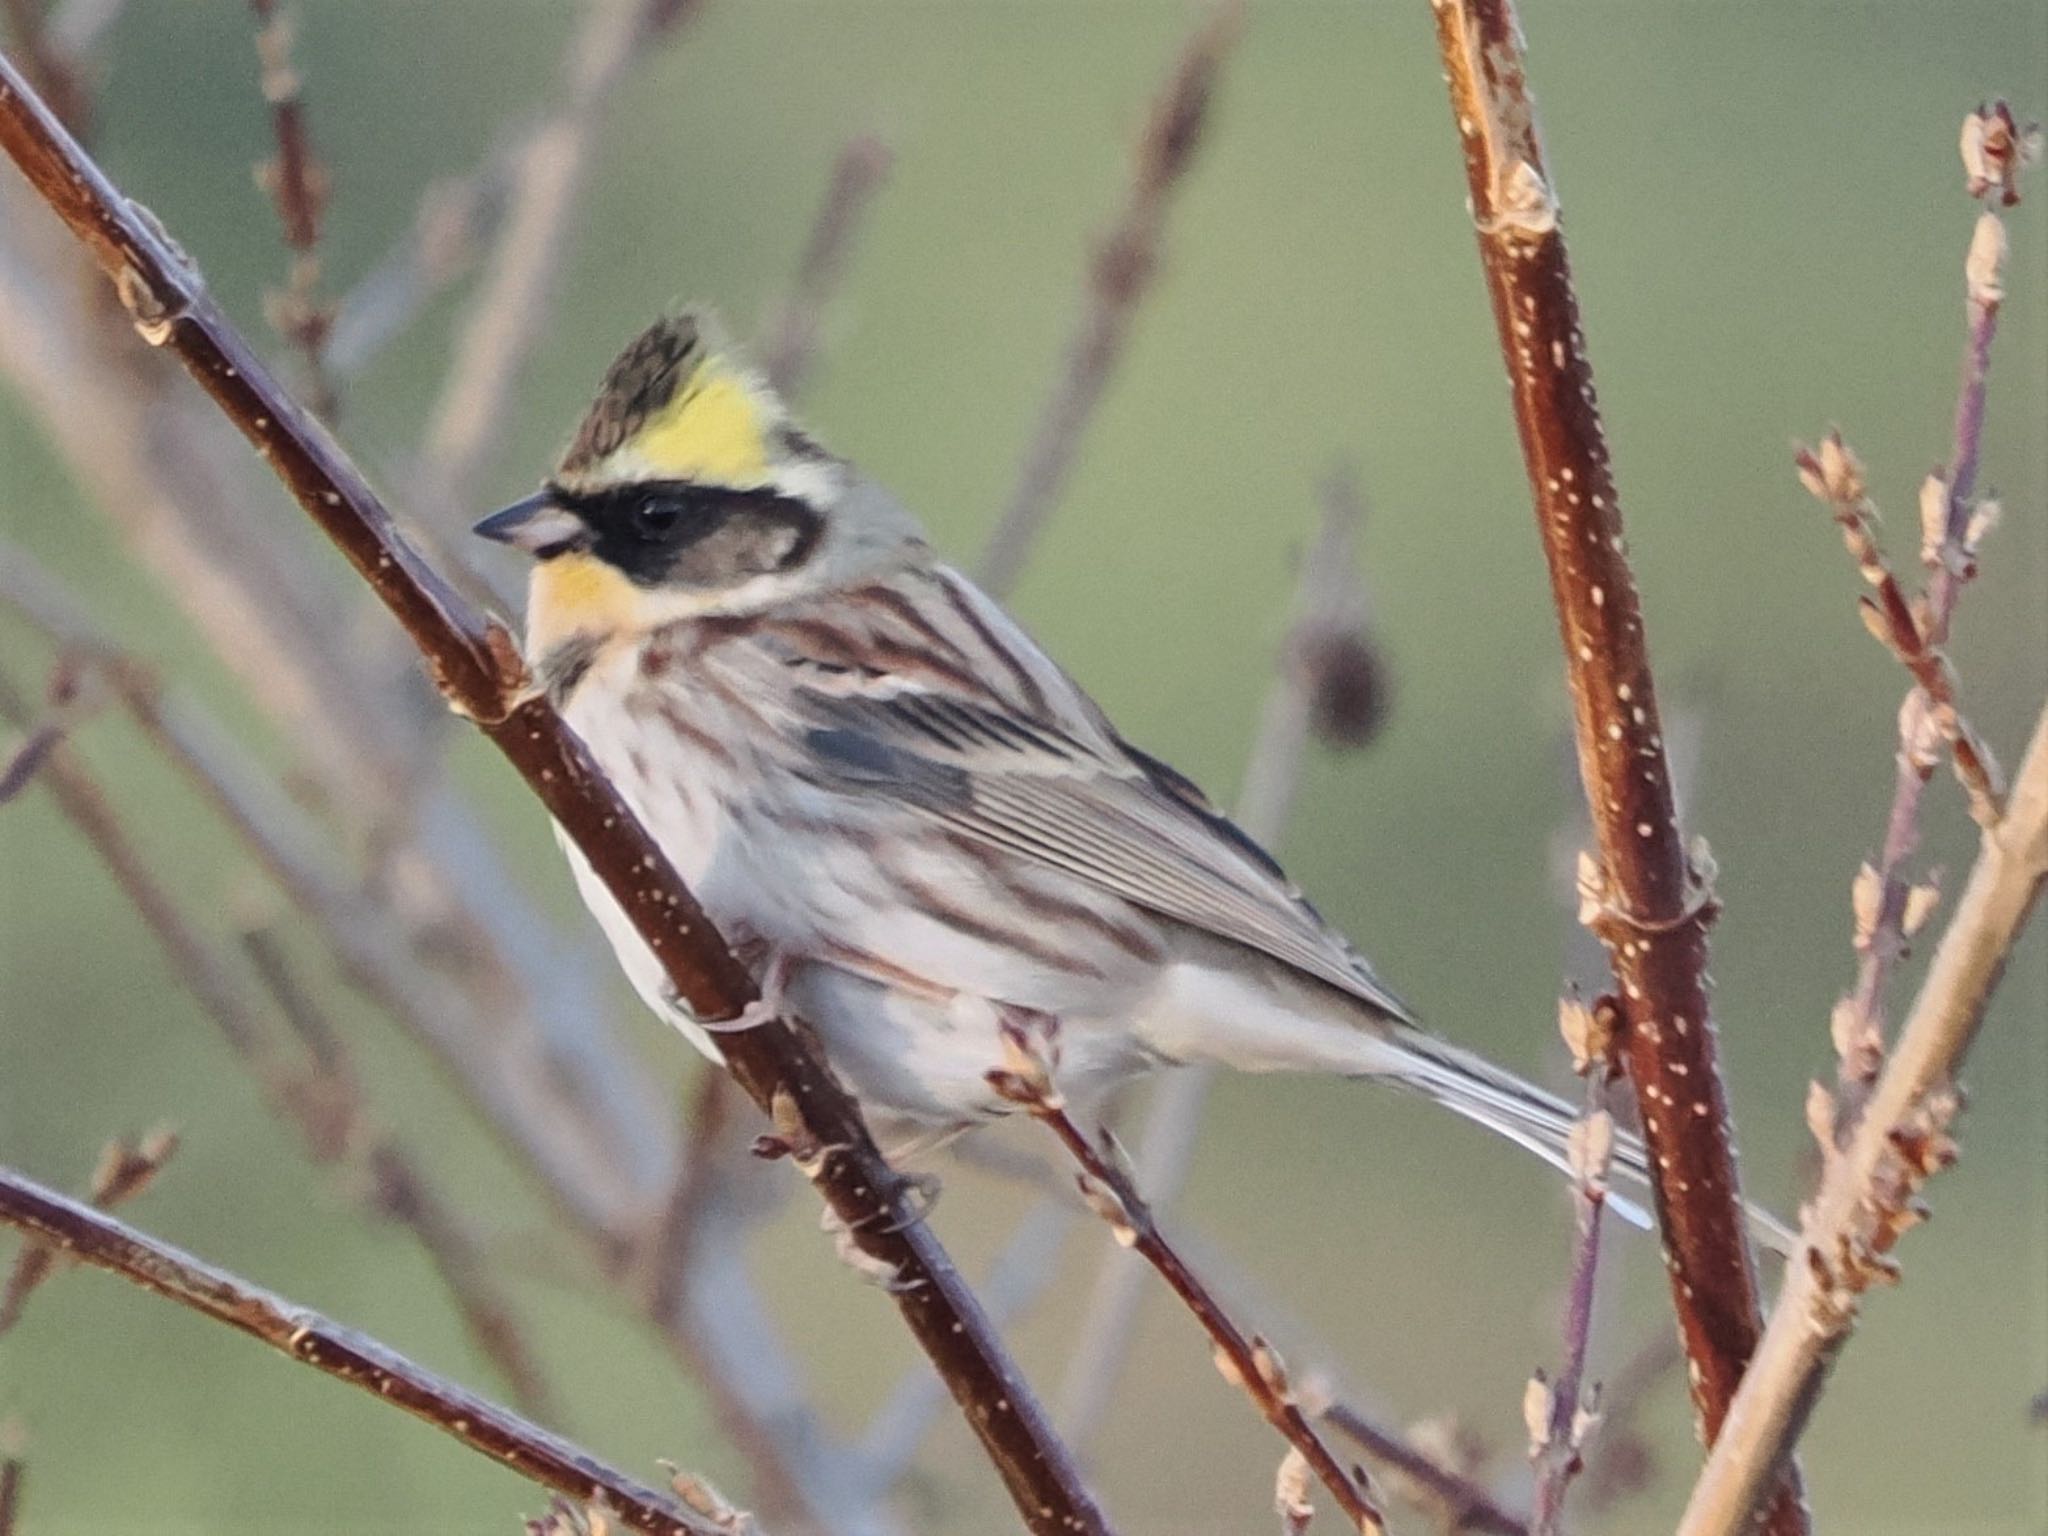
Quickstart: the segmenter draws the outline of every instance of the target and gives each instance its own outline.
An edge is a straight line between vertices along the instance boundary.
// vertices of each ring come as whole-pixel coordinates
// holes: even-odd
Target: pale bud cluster
[[[1274,1502],[1284,1536],[1305,1536],[1313,1520],[1314,1509],[1310,1496],[1312,1473],[1307,1457],[1299,1448],[1290,1446],[1280,1463],[1276,1476]]]
[[[2021,172],[2041,156],[2042,134],[2039,124],[2019,125],[2007,103],[2000,99],[1967,115],[1962,125],[1959,148],[1969,196],[1982,198],[1995,193],[1998,203],[2009,208],[2019,202],[2018,179]]]

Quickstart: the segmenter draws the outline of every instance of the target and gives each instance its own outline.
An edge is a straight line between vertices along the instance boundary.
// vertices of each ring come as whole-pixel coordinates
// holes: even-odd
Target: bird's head
[[[690,309],[657,321],[630,344],[611,366],[566,453],[539,492],[477,523],[475,532],[534,557],[528,616],[528,651],[539,655],[566,638],[599,639],[646,632],[686,618],[755,611],[845,578],[885,546],[916,544],[916,529],[889,498],[862,486],[850,468],[795,428],[781,399],[744,361],[709,314]]]

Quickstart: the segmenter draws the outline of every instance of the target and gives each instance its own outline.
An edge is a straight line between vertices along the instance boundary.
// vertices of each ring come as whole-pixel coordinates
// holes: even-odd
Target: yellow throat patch
[[[601,638],[638,632],[644,621],[648,595],[616,569],[588,553],[574,552],[537,563],[530,574],[527,620],[527,654],[536,661],[563,641],[578,635]]]

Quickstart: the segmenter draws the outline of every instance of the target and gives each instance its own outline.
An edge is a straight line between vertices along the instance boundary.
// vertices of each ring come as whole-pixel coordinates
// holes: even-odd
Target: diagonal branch
[[[1688,849],[1679,825],[1644,630],[1551,180],[1544,163],[1513,0],[1436,0],[1439,43],[1463,146],[1474,219],[1558,614],[1574,704],[1578,756],[1601,857],[1586,881],[1593,926],[1608,949],[1626,1018],[1621,1051],[1641,1104],[1673,1299],[1686,1345],[1696,1411],[1708,1442],[1715,1437],[1759,1334],[1759,1304],[1707,991],[1707,930],[1716,909],[1706,873]],[[1805,1531],[1797,1470],[1789,1468],[1770,1528],[1778,1536]]]
[[[40,194],[107,271],[145,341],[170,350],[249,440],[412,637],[449,705],[495,744],[612,892],[694,1016],[714,1023],[736,1019],[758,995],[754,984],[654,842],[544,696],[533,689],[510,632],[472,607],[401,537],[389,513],[325,431],[284,392],[205,290],[197,270],[154,220],[117,190],[28,88],[10,61],[0,61],[0,142]],[[961,1404],[1031,1531],[1105,1531],[1107,1523],[978,1305],[922,1217],[913,1189],[883,1159],[854,1105],[802,1027],[780,1020],[722,1036],[729,1069],[759,1106],[772,1114],[780,1139],[866,1255],[895,1275],[894,1297],[913,1332]]]
[[[1223,0],[1187,42],[1150,114],[1137,148],[1131,183],[1118,220],[1095,254],[1083,314],[1068,347],[1064,365],[1041,415],[1010,498],[984,550],[977,580],[992,594],[1003,597],[1017,580],[1077,458],[1081,437],[1124,350],[1135,310],[1155,276],[1169,200],[1190,167],[1208,117],[1219,75],[1242,27],[1243,0]]]
[[[368,1336],[357,1333],[30,1180],[11,1168],[0,1168],[0,1222],[57,1248],[76,1261],[100,1268],[257,1339],[282,1354],[394,1404],[524,1478],[583,1503],[600,1503],[633,1530],[648,1536],[727,1536],[720,1528],[611,1468],[568,1442],[420,1367]]]
[[[2048,710],[2042,712],[2001,822],[1983,833],[1977,860],[1895,1046],[1853,1132],[1839,1150],[1826,1119],[1815,1126],[1825,1161],[1821,1188],[1806,1212],[1801,1260],[1791,1265],[1766,1330],[1679,1526],[1679,1536],[1734,1536],[1748,1529],[1752,1511],[1793,1448],[1856,1318],[1861,1292],[1896,1276],[1889,1252],[1903,1231],[1925,1216],[1916,1194],[1927,1177],[1954,1158],[1947,1128],[1961,1104],[1956,1079],[2015,943],[2048,882]]]

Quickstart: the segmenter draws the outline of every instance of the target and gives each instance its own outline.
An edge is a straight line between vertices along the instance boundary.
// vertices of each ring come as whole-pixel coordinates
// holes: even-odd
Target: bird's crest
[[[657,321],[626,347],[607,371],[596,398],[558,466],[556,481],[570,487],[629,479],[666,479],[744,489],[763,485],[770,479],[773,436],[786,425],[786,412],[770,388],[742,360],[713,315],[690,308]]]

